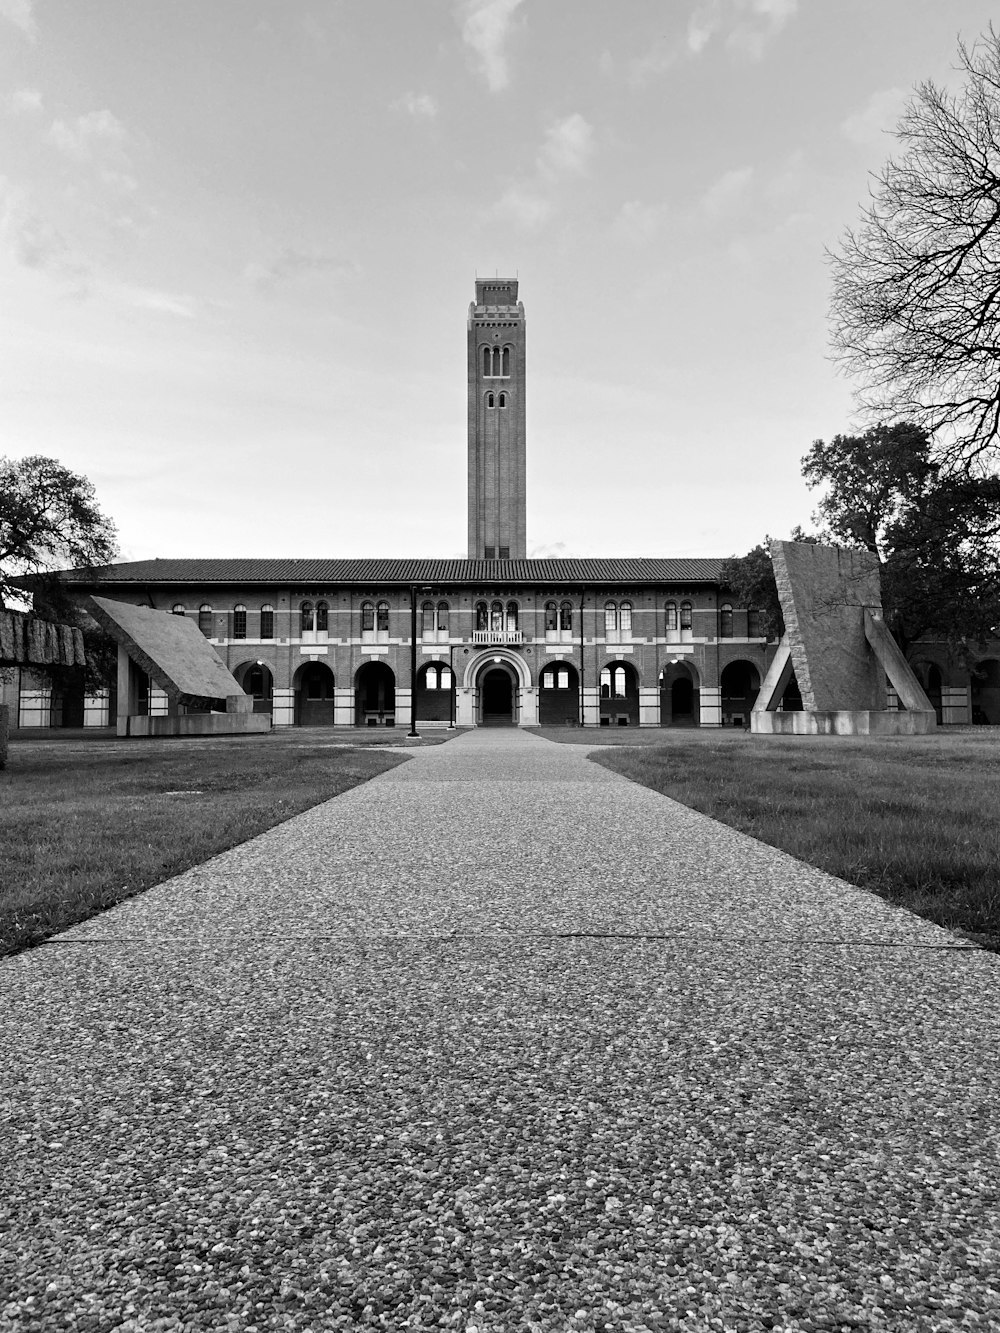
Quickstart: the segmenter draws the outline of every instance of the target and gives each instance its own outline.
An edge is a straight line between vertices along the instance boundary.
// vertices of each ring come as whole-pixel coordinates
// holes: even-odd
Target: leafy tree
[[[1000,478],[945,469],[934,457],[933,444],[925,429],[913,423],[874,427],[860,436],[837,435],[828,443],[817,439],[802,462],[803,475],[810,487],[825,487],[814,520],[824,525],[824,535],[837,543],[864,546],[879,558],[886,622],[902,648],[924,634],[938,634],[954,644],[987,638],[1000,621]]]
[[[756,546],[743,557],[733,556],[724,561],[719,580],[740,605],[757,610],[760,614],[763,630],[768,639],[779,639],[784,632],[784,624],[773,571],[769,546],[770,538],[766,537],[764,543]]]
[[[40,592],[36,593],[36,604],[40,611],[58,616],[69,609],[56,581],[44,577],[59,567],[91,567],[111,562],[117,554],[116,533],[113,523],[100,512],[92,484],[49,457],[33,456],[20,460],[0,458],[0,607],[7,596],[22,596],[11,580],[28,575],[41,576]]]
[[[881,423],[908,419],[935,437],[944,458],[983,466],[1000,453],[1000,36],[991,28],[973,47],[959,44],[959,68],[965,79],[955,95],[929,81],[917,86],[895,130],[900,152],[877,174],[858,230],[848,230],[832,258],[832,343],[843,369],[859,378],[858,401]]]

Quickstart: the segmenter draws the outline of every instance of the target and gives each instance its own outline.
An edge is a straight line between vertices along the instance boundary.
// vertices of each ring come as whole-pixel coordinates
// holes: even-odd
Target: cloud
[[[546,221],[553,211],[553,204],[551,200],[527,186],[514,184],[508,188],[494,206],[491,212],[508,219],[523,230],[532,230]]]
[[[33,12],[34,0],[0,0],[0,17],[7,20],[22,31],[29,39],[34,40],[37,34],[37,29]]]
[[[101,288],[103,293],[132,308],[171,315],[180,318],[191,319],[196,316],[197,308],[195,299],[189,295],[171,293],[129,284],[105,283]]]
[[[476,55],[491,91],[500,91],[509,84],[509,75],[505,47],[513,16],[525,0],[465,0],[458,9],[462,19],[462,40]]]
[[[636,244],[640,244],[652,239],[660,230],[668,211],[665,205],[646,205],[637,200],[630,200],[623,204],[612,225],[613,232],[621,239]]]
[[[42,109],[42,95],[39,90],[25,87],[12,92],[7,99],[9,110],[15,114],[28,114],[38,112]]]
[[[798,0],[699,0],[688,22],[686,44],[689,54],[697,56],[716,38],[722,36],[728,50],[749,59],[760,59],[767,44],[797,14]]]
[[[698,203],[698,212],[710,221],[719,221],[729,216],[741,206],[753,175],[753,168],[748,166],[726,172],[713,183],[704,193]]]
[[[910,90],[899,87],[892,87],[872,94],[862,109],[849,116],[840,124],[841,131],[850,141],[861,146],[884,145],[886,135],[894,130],[910,95]]]
[[[416,94],[408,91],[404,96],[391,103],[390,109],[404,112],[417,119],[433,119],[438,114],[438,107],[434,98],[428,94]]]
[[[54,121],[48,133],[49,142],[65,155],[80,162],[92,162],[110,155],[117,156],[124,154],[128,136],[124,126],[108,109],[88,113],[71,122],[60,120]]]
[[[593,152],[593,127],[578,113],[574,113],[550,126],[538,154],[537,163],[540,175],[549,179],[567,174],[578,174],[585,171],[587,163]]]
[[[534,229],[546,221],[554,211],[558,186],[565,178],[584,173],[594,152],[594,128],[578,113],[573,113],[552,123],[546,131],[536,156],[534,173],[512,182],[493,208],[524,231]]]
[[[269,263],[251,262],[244,268],[244,277],[261,291],[270,291],[284,283],[302,277],[319,275],[334,279],[342,279],[357,276],[358,264],[318,250],[302,250],[286,246]]]

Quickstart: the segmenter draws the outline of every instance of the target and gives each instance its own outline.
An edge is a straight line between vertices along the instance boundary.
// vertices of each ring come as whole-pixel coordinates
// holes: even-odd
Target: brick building
[[[77,589],[193,617],[261,711],[270,711],[274,725],[410,726],[414,704],[418,725],[744,726],[775,644],[767,644],[753,609],[735,605],[720,581],[721,559],[527,559],[525,517],[525,318],[516,280],[478,281],[468,317],[468,556],[467,560],[231,559],[161,559],[117,564],[93,574],[70,570],[63,577]],[[977,719],[1000,723],[1000,645],[970,673],[957,670],[942,645],[928,644],[909,654],[944,723]],[[115,707],[109,694],[77,699],[55,696],[46,682],[27,678],[6,687],[21,725],[107,725]],[[155,714],[166,701],[150,688],[140,705]]]

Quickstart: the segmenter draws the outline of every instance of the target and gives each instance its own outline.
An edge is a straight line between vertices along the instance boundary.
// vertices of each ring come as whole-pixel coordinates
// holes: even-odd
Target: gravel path
[[[446,1328],[476,1333],[516,1330],[944,1330],[995,1327],[999,1317],[1000,959],[965,947],[947,933],[588,762],[584,751],[511,731],[476,731],[435,749],[31,951],[0,963],[0,1330],[80,1330]]]

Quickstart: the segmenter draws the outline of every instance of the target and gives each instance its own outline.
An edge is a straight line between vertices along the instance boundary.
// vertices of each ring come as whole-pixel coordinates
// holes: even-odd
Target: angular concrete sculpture
[[[763,683],[751,716],[751,731],[774,734],[924,734],[936,726],[935,710],[882,621],[880,575],[876,556],[865,550],[772,540],[771,554],[786,630]],[[776,711],[794,672],[802,699],[802,711]],[[900,701],[901,709],[887,708],[886,676]]]
[[[87,599],[86,608],[119,646],[117,731],[120,736],[160,736],[222,734],[268,731],[271,717],[252,712],[252,701],[193,622],[169,613],[94,596]],[[155,717],[139,711],[140,671],[166,695],[166,713]]]
[[[78,628],[42,620],[24,613],[0,609],[0,667],[83,667],[85,663],[85,651],[82,633]],[[0,770],[6,766],[10,720],[8,706],[0,704]]]

